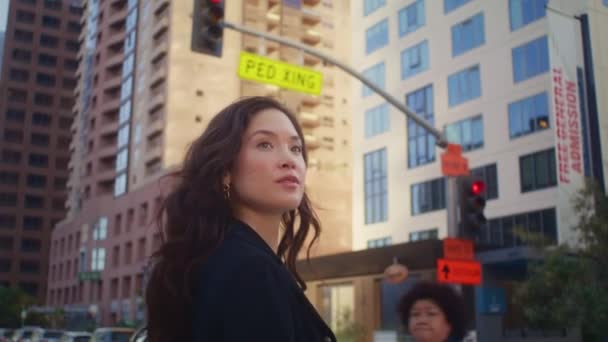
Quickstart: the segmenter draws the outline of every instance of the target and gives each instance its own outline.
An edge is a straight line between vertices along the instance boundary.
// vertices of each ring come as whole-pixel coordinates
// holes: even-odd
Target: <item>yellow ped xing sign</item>
[[[243,79],[255,81],[268,84],[272,84],[280,87],[310,94],[319,95],[321,91],[323,80],[323,74],[319,72],[306,68],[263,57],[246,52],[241,52],[239,66],[239,77]]]

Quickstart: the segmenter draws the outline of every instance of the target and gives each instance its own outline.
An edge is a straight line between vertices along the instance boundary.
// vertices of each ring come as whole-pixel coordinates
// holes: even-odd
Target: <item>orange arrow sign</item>
[[[479,262],[473,261],[438,259],[437,264],[437,278],[439,282],[443,282],[461,284],[478,285],[481,283],[482,275],[481,266]]]

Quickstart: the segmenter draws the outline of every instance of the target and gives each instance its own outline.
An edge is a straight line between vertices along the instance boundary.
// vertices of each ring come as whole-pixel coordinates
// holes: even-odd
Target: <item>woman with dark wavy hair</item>
[[[296,270],[296,259],[311,232],[312,236],[307,252],[320,234],[320,225],[304,189],[307,164],[307,155],[302,131],[295,117],[287,108],[270,98],[253,97],[240,100],[221,110],[210,122],[203,134],[193,142],[180,169],[171,175],[175,178],[174,188],[165,198],[157,218],[163,240],[161,248],[153,254],[154,267],[146,291],[148,341],[188,341],[238,342],[246,341],[335,341],[334,335],[304,295],[306,285]]]

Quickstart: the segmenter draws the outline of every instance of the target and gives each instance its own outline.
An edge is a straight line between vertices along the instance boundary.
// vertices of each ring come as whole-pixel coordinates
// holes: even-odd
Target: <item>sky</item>
[[[0,0],[0,31],[4,31],[6,30],[6,26],[8,13],[8,5],[10,0]]]

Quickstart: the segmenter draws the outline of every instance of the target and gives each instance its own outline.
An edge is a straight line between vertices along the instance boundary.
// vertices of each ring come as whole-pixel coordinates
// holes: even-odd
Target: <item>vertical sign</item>
[[[584,184],[584,179],[580,103],[577,79],[577,67],[582,65],[582,51],[580,27],[575,19],[551,11],[547,11],[550,35],[548,39],[551,77],[551,106],[555,137],[556,167],[558,186],[558,195],[557,216],[559,242],[573,242],[574,235],[572,228],[577,221],[571,201]]]

